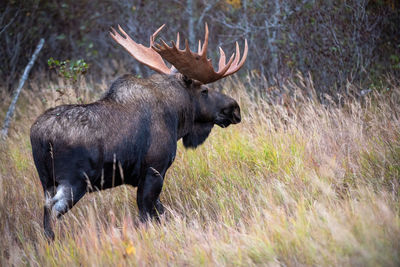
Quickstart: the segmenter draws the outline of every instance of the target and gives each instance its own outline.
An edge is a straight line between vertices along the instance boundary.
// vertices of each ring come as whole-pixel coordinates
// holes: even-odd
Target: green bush
[[[49,58],[47,63],[48,63],[49,68],[52,69],[56,70],[57,74],[63,78],[71,81],[76,82],[80,76],[85,74],[90,66],[82,59],[76,60],[63,60],[65,61],[55,60],[53,57]]]

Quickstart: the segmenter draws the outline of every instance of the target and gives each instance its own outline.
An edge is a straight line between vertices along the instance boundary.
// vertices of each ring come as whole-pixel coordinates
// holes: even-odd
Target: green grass
[[[30,101],[31,105],[19,110],[19,117],[13,123],[8,140],[0,145],[0,233],[2,240],[0,247],[0,265],[67,266],[149,266],[180,265],[199,266],[300,265],[323,266],[398,266],[400,262],[400,207],[399,203],[400,163],[400,87],[392,86],[390,93],[376,93],[363,100],[347,99],[344,106],[327,108],[316,102],[301,98],[283,105],[272,105],[261,99],[253,102],[241,82],[227,79],[223,88],[239,101],[243,111],[243,123],[223,129],[216,127],[205,144],[195,150],[185,150],[180,141],[175,162],[167,173],[161,198],[167,211],[160,224],[152,223],[145,225],[139,223],[135,197],[136,189],[124,186],[87,195],[55,225],[56,240],[49,245],[43,235],[42,218],[43,192],[32,160],[29,139],[29,127],[36,117],[47,108],[56,104],[57,93],[50,90],[23,93],[23,104]],[[237,91],[228,90],[234,84]],[[46,108],[41,100],[47,98]],[[58,86],[50,83],[49,88]]]

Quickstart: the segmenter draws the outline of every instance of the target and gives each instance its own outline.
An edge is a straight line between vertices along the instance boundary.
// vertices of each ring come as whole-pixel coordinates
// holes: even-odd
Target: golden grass
[[[204,145],[195,150],[186,150],[179,144],[176,160],[168,172],[161,198],[168,211],[160,223],[140,224],[135,200],[136,190],[125,186],[87,195],[55,225],[56,240],[49,245],[43,235],[42,218],[43,193],[32,159],[29,138],[29,126],[44,109],[56,104],[55,84],[47,84],[47,89],[39,91],[33,82],[33,92],[24,92],[18,106],[17,115],[7,142],[0,145],[0,265],[67,266],[142,266],[187,265],[242,266],[255,265],[374,266],[398,266],[400,262],[400,207],[399,203],[400,161],[400,88],[393,85],[387,90],[369,95],[360,100],[345,99],[341,107],[333,105],[328,109],[316,101],[311,80],[300,78],[299,84],[289,83],[285,86],[296,90],[292,98],[285,99],[283,105],[273,104],[245,91],[257,91],[257,85],[245,85],[239,81],[228,79],[222,86],[240,102],[243,112],[243,123],[224,129],[216,127]],[[4,116],[6,106],[5,102],[0,108]],[[83,84],[83,88],[94,88],[89,84]],[[305,93],[312,98],[301,97]]]

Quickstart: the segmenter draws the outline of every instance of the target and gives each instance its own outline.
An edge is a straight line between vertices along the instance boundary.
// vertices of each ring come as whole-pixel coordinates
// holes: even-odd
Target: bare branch
[[[17,11],[14,16],[9,22],[9,23],[4,26],[0,31],[0,35],[12,24],[18,15],[20,11],[21,10],[17,10]],[[7,12],[7,9],[3,14],[2,18],[3,20]]]
[[[30,61],[26,67],[22,76],[20,80],[19,85],[17,89],[14,94],[14,96],[6,115],[4,122],[3,127],[0,133],[0,136],[5,139],[7,136],[8,131],[11,120],[15,109],[18,98],[25,82],[28,77],[30,71],[38,55],[44,44],[44,40],[42,37],[39,42],[34,52]]]

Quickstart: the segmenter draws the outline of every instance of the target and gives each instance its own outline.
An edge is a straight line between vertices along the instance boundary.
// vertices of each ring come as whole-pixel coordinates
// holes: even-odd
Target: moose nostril
[[[232,111],[232,108],[228,107],[230,108],[224,108],[222,111],[223,114],[226,115],[231,115]]]
[[[232,114],[233,116],[233,122],[235,123],[239,123],[241,120],[240,110],[239,108],[235,108]]]

